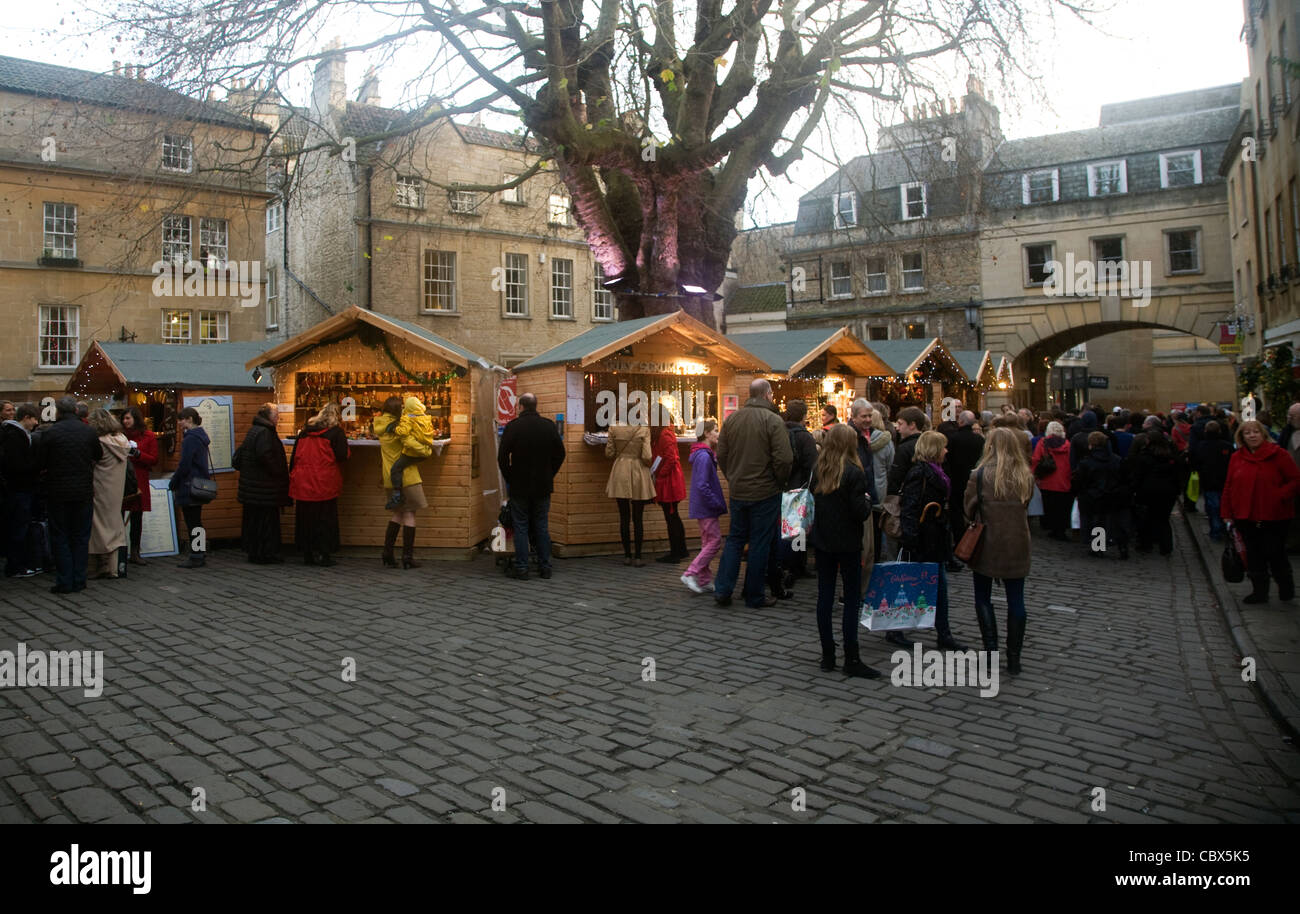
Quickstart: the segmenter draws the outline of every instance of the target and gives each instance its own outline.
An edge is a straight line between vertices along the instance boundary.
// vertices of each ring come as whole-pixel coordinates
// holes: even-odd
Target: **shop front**
[[[665,425],[674,428],[688,492],[690,484],[689,452],[698,422],[706,417],[721,420],[744,404],[751,379],[771,371],[766,362],[681,311],[599,326],[515,367],[515,391],[537,396],[539,412],[560,423],[567,455],[552,494],[549,527],[557,556],[621,553],[617,508],[604,493],[612,461],[604,456],[609,426],[617,424],[650,425],[653,442]],[[666,548],[667,536],[661,511],[648,506],[645,512],[646,553]],[[694,524],[686,522],[688,538],[695,534]]]
[[[498,381],[505,371],[475,354],[412,323],[354,306],[284,343],[247,360],[244,367],[256,374],[273,368],[281,438],[290,453],[297,434],[326,403],[339,403],[350,448],[339,505],[340,538],[343,546],[381,546],[391,513],[385,510],[379,445],[370,424],[389,397],[418,399],[434,422],[434,455],[418,464],[429,509],[418,514],[416,547],[449,557],[470,557],[476,544],[488,538],[496,520],[499,498],[492,422]],[[292,518],[286,518],[282,529],[293,530]]]
[[[211,542],[239,538],[242,512],[236,497],[238,476],[230,461],[259,408],[274,395],[269,371],[255,381],[241,366],[263,348],[263,342],[192,345],[92,342],[67,385],[66,393],[93,406],[104,406],[119,417],[130,406],[140,407],[146,426],[158,436],[160,461],[151,471],[154,493],[150,515],[145,518],[143,551],[145,555],[174,554],[177,544],[174,514],[169,514],[166,484],[180,457],[177,414],[186,407],[195,407],[203,418],[202,426],[211,438],[210,452],[219,496],[204,509],[204,526]]]
[[[869,399],[886,403],[893,418],[903,407],[914,406],[923,409],[931,418],[932,424],[937,424],[933,417],[942,415],[943,399],[952,397],[973,408],[978,401],[978,396],[970,379],[957,360],[940,339],[871,341],[871,351],[888,366],[889,375],[868,378]]]
[[[852,401],[867,392],[867,378],[886,376],[891,373],[889,366],[844,326],[836,329],[820,328],[804,330],[737,334],[729,338],[769,364],[773,371],[765,376],[772,384],[775,403],[783,413],[789,399],[802,399],[808,406],[808,424],[811,429],[819,425],[820,410],[827,405],[834,406],[841,421],[848,417]]]

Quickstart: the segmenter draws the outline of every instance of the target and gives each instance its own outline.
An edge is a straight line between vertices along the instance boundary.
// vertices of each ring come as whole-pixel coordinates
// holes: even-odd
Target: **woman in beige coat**
[[[97,408],[90,413],[87,422],[99,437],[103,453],[94,468],[93,481],[94,501],[92,529],[88,552],[95,557],[99,578],[117,578],[117,550],[127,545],[126,531],[122,502],[128,463],[129,442],[119,421],[105,409]]]
[[[649,426],[618,425],[610,427],[605,456],[614,458],[606,488],[606,496],[616,500],[620,518],[620,533],[625,555],[624,565],[644,566],[641,556],[643,540],[643,510],[646,503],[654,498],[655,490],[649,467],[652,460],[652,451]],[[630,522],[634,530],[634,551],[629,529]]]

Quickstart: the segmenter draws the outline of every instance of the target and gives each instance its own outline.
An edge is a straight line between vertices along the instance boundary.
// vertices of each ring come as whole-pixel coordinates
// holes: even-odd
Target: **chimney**
[[[323,55],[315,66],[312,96],[312,110],[317,119],[321,120],[332,111],[341,111],[346,105],[346,83],[345,74],[346,54],[338,51],[342,44],[341,39],[336,37],[323,51]]]
[[[112,61],[113,66],[112,71],[114,76],[120,76],[120,61],[116,60]]]
[[[377,106],[381,105],[379,93],[379,83],[374,66],[369,66],[366,71],[357,99],[360,104]]]
[[[137,65],[135,69],[135,76],[137,80],[143,81],[145,78],[145,71],[143,66]]]

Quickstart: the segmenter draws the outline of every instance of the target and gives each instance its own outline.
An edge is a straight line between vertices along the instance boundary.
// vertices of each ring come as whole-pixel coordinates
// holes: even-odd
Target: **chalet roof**
[[[893,374],[891,367],[845,327],[735,334],[729,338],[769,364],[775,372],[792,376],[800,372],[812,361],[826,353],[828,372],[843,364],[851,374],[864,377],[879,377]]]
[[[965,380],[972,380],[960,363],[938,338],[928,340],[912,339],[881,341],[871,341],[871,350],[888,365],[895,376],[904,376],[925,361],[926,357],[933,353],[945,361]]]
[[[266,133],[270,128],[217,104],[206,103],[147,80],[95,72],[7,56],[0,56],[0,90],[35,96],[152,113],[171,118],[234,127]]]
[[[678,309],[671,313],[650,316],[632,320],[602,324],[536,356],[515,367],[514,372],[549,365],[571,363],[585,367],[606,358],[619,350],[665,330],[674,330],[695,345],[701,346],[722,360],[738,368],[769,370],[769,365],[759,357],[745,349],[740,339],[726,337]]]
[[[989,350],[952,350],[951,354],[969,378],[975,383],[980,383],[983,374],[989,375],[985,380],[991,381],[994,374],[994,365]]]
[[[69,390],[88,374],[106,367],[121,381],[138,387],[233,388],[272,389],[271,372],[266,370],[259,382],[254,382],[244,364],[264,348],[264,341],[195,345],[147,344],[140,343],[96,342],[90,346],[69,383]],[[107,359],[107,366],[99,363]]]

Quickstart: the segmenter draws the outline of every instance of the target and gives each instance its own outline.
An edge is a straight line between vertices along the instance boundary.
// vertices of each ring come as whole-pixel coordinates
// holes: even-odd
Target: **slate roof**
[[[851,190],[866,191],[889,188],[918,180],[932,180],[936,172],[935,163],[941,160],[930,147],[914,146],[859,156],[849,162],[812,190],[801,197],[801,201],[827,197],[834,193]],[[930,178],[917,178],[927,174]]]
[[[726,306],[727,313],[732,314],[786,311],[786,288],[784,283],[779,282],[740,287],[736,290]]]
[[[7,56],[0,56],[0,90],[29,95],[159,114],[179,119],[268,132],[269,127],[237,114],[218,104],[209,104],[164,87],[147,79],[142,80],[72,68]]]
[[[1132,156],[1136,154],[1201,146],[1226,141],[1232,134],[1240,116],[1235,102],[1233,106],[1189,113],[1183,113],[1063,133],[1007,141],[1000,146],[986,170],[990,172],[1023,170],[1043,166]]]
[[[977,377],[986,357],[991,355],[988,350],[951,350],[950,353],[973,382]],[[992,363],[990,358],[990,373],[995,373],[996,365]]]
[[[518,151],[538,152],[541,144],[530,134],[527,138],[473,124],[461,124],[453,122],[454,127],[464,140],[468,143]]]
[[[1167,95],[1101,105],[1099,125],[1103,126],[1212,109],[1230,107],[1236,109],[1240,102],[1240,84],[1231,84],[1222,86],[1193,90]]]
[[[514,371],[546,365],[579,361],[590,353],[602,348],[663,319],[665,315],[659,314],[632,320],[601,324],[550,349],[516,366]]]
[[[192,388],[239,388],[272,389],[272,371],[264,370],[261,382],[254,382],[244,363],[260,354],[266,347],[265,341],[196,345],[181,345],[101,342],[97,343],[127,381],[138,386],[182,386]]]

